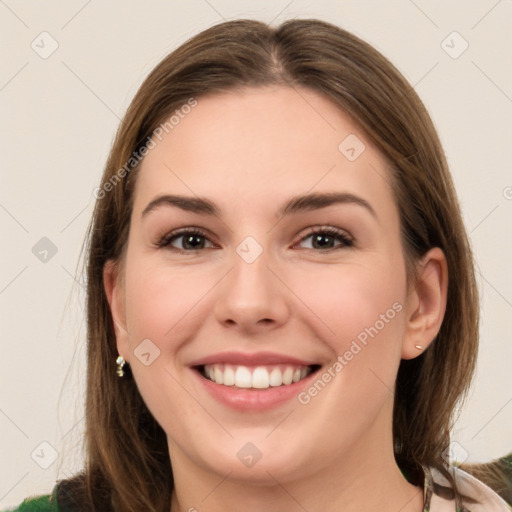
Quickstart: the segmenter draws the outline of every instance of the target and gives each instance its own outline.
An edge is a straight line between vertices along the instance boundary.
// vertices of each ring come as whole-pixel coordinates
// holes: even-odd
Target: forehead
[[[137,180],[134,210],[140,210],[157,194],[169,193],[208,197],[225,209],[239,215],[241,209],[249,213],[252,205],[258,205],[260,213],[272,207],[277,208],[288,196],[316,192],[343,191],[365,196],[374,203],[376,209],[389,209],[394,207],[385,159],[350,118],[328,99],[309,89],[278,86],[220,93],[197,98],[196,107],[185,109],[173,118],[173,123],[157,137],[153,137],[155,144],[143,160]]]

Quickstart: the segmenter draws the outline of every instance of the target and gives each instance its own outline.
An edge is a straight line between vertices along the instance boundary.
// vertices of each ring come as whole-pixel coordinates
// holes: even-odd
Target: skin
[[[394,385],[400,360],[419,356],[439,331],[446,308],[447,270],[444,254],[435,247],[420,261],[420,281],[407,284],[400,234],[399,215],[388,180],[386,161],[355,124],[326,98],[312,91],[279,86],[198,97],[198,105],[146,155],[138,176],[126,255],[119,265],[109,262],[104,271],[105,287],[115,324],[118,351],[131,366],[136,383],[148,407],[167,434],[175,481],[171,511],[311,511],[423,511],[423,489],[407,483],[393,457],[392,418]],[[317,362],[327,369],[365,328],[373,325],[396,301],[403,307],[306,406],[294,399],[268,412],[239,412],[215,401],[202,387],[188,364],[199,357],[230,350],[245,352],[271,351]],[[276,211],[291,196],[313,192],[350,192],[370,202],[378,218],[356,204],[337,204],[277,219]],[[205,197],[217,203],[223,215],[209,217],[164,205],[141,217],[148,203],[163,193]],[[160,237],[178,228],[198,226],[208,233],[195,252],[179,237],[167,249],[154,246]],[[313,245],[310,227],[334,226],[354,239],[353,247],[331,238],[329,250]],[[355,134],[367,147],[355,161],[349,161],[337,148],[349,134]],[[264,251],[249,265],[235,250],[248,235],[253,237]],[[151,339],[161,354],[147,367],[133,353],[143,339]],[[263,456],[252,468],[242,464],[235,454],[251,441]],[[171,247],[190,251],[181,254]]]

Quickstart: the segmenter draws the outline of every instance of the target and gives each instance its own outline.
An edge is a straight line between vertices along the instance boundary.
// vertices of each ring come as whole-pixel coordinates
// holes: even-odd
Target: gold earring
[[[415,345],[415,348],[419,349],[417,350],[422,350],[422,346],[420,345]]]
[[[127,364],[122,356],[118,356],[117,360],[116,358],[117,369],[117,373],[118,377],[123,377],[124,375],[124,366]]]

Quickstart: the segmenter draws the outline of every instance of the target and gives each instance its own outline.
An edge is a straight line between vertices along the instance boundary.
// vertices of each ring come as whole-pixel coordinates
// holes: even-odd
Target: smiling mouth
[[[321,365],[312,365],[308,366],[287,364],[252,366],[237,365],[231,364],[218,363],[198,366],[194,368],[206,379],[220,385],[233,388],[262,390],[270,388],[282,387],[291,385],[302,380],[318,370]]]

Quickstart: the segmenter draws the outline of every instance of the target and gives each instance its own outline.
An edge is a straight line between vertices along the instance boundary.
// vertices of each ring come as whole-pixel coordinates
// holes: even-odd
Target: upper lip
[[[202,366],[210,364],[228,364],[246,366],[258,366],[269,365],[286,364],[302,366],[311,366],[319,363],[313,361],[303,360],[293,357],[287,355],[270,352],[244,353],[237,352],[221,352],[198,359],[190,363],[190,366]]]

